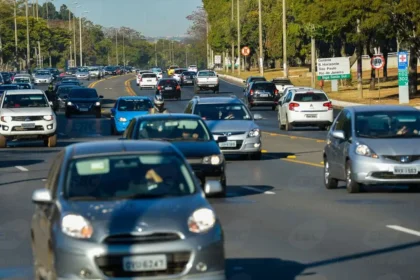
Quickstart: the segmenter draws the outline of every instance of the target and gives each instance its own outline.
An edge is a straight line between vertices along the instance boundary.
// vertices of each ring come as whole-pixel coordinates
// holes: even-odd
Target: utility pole
[[[186,58],[185,67],[188,67],[188,44],[186,47]]]
[[[76,36],[76,25],[75,20],[76,22],[76,18],[77,17],[73,16],[73,37],[74,43],[73,47],[74,51],[74,66],[77,67],[77,53]]]
[[[116,63],[117,67],[119,65],[118,52],[118,28],[116,28]]]
[[[72,41],[70,38],[69,51],[69,60],[72,61]],[[73,31],[72,30],[71,25],[71,13],[70,9],[68,9],[69,13],[69,32]]]
[[[15,62],[17,68],[18,51],[18,44],[17,27],[17,0],[15,0],[14,13],[14,23],[15,47]]]
[[[155,43],[155,66],[157,67],[158,66],[157,57],[157,40]]]
[[[122,32],[123,38],[123,65],[125,68],[126,64],[125,51],[125,38],[124,31]]]
[[[36,17],[38,21],[39,19],[39,7],[38,0],[36,0]]]
[[[207,48],[206,52],[207,60],[207,67],[205,68],[209,69],[210,63],[209,44],[208,35],[209,37],[209,28],[208,17],[207,15],[206,22],[206,30]]]
[[[82,48],[82,16],[83,16],[81,12],[79,19],[79,43],[80,47],[79,45],[80,59],[80,67],[84,66],[83,65]]]
[[[26,66],[27,70],[29,70],[30,64],[30,50],[29,33],[29,17],[28,4],[28,0],[25,0],[26,10],[26,27],[27,35],[26,33],[27,41],[27,49],[26,62]]]
[[[282,6],[283,10],[283,16],[282,14],[283,20],[283,67],[284,77],[288,78],[288,72],[287,53],[287,28],[286,15],[287,11],[286,6],[286,0],[283,0]]]
[[[315,88],[316,84],[316,42],[314,37],[312,34],[311,41],[311,78],[311,87],[314,88]],[[312,31],[314,31],[313,29]]]
[[[240,29],[240,0],[237,0],[237,20],[238,38],[238,52],[238,75],[240,75],[241,71],[241,51],[240,36],[241,38]]]
[[[47,21],[47,27],[49,27],[49,12],[48,5],[49,7],[48,3],[49,4],[48,0],[47,0],[45,4],[46,5],[46,9]]]
[[[362,47],[361,42],[359,37],[358,41],[357,52],[358,57],[357,60],[357,70],[358,86],[360,97],[363,98],[363,71],[362,64],[363,60],[362,55]],[[360,29],[360,19],[357,19],[357,33],[360,37],[361,30]]]
[[[261,0],[259,0],[258,6],[259,4],[259,47],[260,59],[259,57],[260,75],[263,76],[264,76],[264,67],[263,50],[262,31],[262,7]]]
[[[234,40],[232,36],[231,51],[231,70],[233,74],[234,72]],[[231,16],[231,24],[233,27],[234,19],[234,0],[231,0],[232,7]]]

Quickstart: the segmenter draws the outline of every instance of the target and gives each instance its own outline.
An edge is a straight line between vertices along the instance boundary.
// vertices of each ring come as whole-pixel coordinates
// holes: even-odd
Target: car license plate
[[[268,97],[268,94],[259,94],[260,97]]]
[[[393,173],[396,175],[411,175],[419,173],[416,167],[394,167]]]
[[[152,82],[152,80],[147,80],[147,82]]]
[[[80,111],[85,112],[86,112],[90,109],[88,108],[80,108]]]
[[[172,90],[172,87],[165,87],[165,90]]]
[[[317,118],[317,114],[306,114],[305,117],[308,118]]]
[[[20,125],[24,128],[29,128],[27,129],[34,128],[35,128],[35,123],[23,123]]]
[[[219,143],[219,147],[227,147],[232,148],[236,147],[236,141],[229,141],[225,142]]]
[[[167,260],[166,255],[151,255],[147,256],[139,256],[127,257],[123,258],[123,267],[124,271],[129,271],[133,272],[140,271],[153,271],[166,270],[167,268]]]
[[[214,85],[208,85],[208,87],[214,87]]]

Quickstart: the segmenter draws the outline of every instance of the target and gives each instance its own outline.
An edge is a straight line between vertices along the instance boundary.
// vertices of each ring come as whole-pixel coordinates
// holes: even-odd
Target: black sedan
[[[59,86],[56,92],[56,100],[52,103],[54,103],[54,106],[53,106],[55,110],[65,109],[69,94],[71,90],[76,89],[80,89],[84,88],[76,85],[68,84],[64,84]]]
[[[181,84],[182,86],[187,85],[194,85],[194,78],[196,77],[197,73],[192,71],[186,71],[182,73],[181,78]]]
[[[196,176],[204,186],[207,181],[218,181],[222,187],[222,192],[217,196],[225,196],[227,183],[226,178],[226,165],[224,156],[219,147],[218,143],[227,141],[227,137],[221,135],[216,142],[214,139],[212,133],[205,123],[199,116],[190,114],[154,114],[138,116],[132,119],[129,125],[132,129],[127,129],[122,139],[141,140],[154,140],[169,141],[182,152],[194,171]]]
[[[74,114],[83,115],[94,115],[98,118],[101,118],[101,100],[104,96],[98,96],[97,91],[91,88],[74,88],[69,92],[65,108],[65,114],[68,119]]]
[[[167,98],[174,98],[178,100],[181,98],[181,88],[177,81],[175,79],[171,78],[165,78],[163,79],[162,79],[158,82],[156,91],[156,95],[161,95],[164,99]]]
[[[279,97],[279,92],[276,87],[274,83],[270,82],[262,81],[258,81],[256,82],[252,82],[249,86],[249,88],[244,97],[246,103],[250,109],[253,107],[260,106],[271,107],[274,111],[278,103]]]

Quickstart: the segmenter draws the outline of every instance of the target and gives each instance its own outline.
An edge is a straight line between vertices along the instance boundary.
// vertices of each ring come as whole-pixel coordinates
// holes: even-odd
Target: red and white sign
[[[241,51],[242,55],[245,56],[249,56],[250,54],[250,48],[246,46],[242,48]]]
[[[372,68],[377,69],[382,69],[384,67],[385,63],[385,58],[381,55],[377,55],[373,57],[372,56],[371,63]]]
[[[399,55],[399,62],[404,63],[408,60],[407,59],[406,55],[402,54],[403,55]]]

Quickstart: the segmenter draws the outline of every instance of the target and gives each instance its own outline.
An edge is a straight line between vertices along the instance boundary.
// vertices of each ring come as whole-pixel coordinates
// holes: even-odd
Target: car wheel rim
[[[349,186],[351,183],[352,182],[351,177],[351,170],[348,166],[347,171],[347,185]]]
[[[329,174],[330,176],[329,169],[329,163],[327,162],[325,162],[324,171],[324,175],[325,183],[328,184],[329,180]]]

